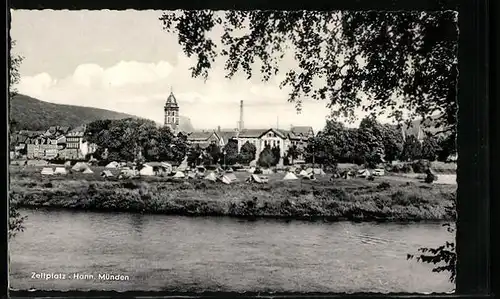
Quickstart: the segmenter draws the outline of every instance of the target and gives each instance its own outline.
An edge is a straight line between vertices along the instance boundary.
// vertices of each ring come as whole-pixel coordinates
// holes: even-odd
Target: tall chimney
[[[219,125],[217,128],[217,132],[220,133],[221,132],[221,128]]]
[[[244,118],[243,111],[243,100],[241,100],[240,103],[240,115],[239,124],[238,128],[240,132],[241,131],[244,129],[244,125],[243,116]]]

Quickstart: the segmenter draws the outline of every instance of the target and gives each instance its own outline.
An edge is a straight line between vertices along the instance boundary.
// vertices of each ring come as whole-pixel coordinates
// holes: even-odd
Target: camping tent
[[[106,168],[117,168],[121,165],[117,162],[115,161],[113,161],[111,162],[104,167]]]
[[[254,173],[256,168],[254,167],[252,167],[247,170],[248,172],[253,174]]]
[[[164,162],[161,162],[161,167],[165,168],[165,171],[170,172],[172,171],[172,165],[168,163]]]
[[[354,176],[353,175],[350,171],[346,171],[342,174],[342,178],[346,179],[350,179]]]
[[[53,175],[54,173],[53,169],[51,168],[43,168],[41,172],[42,175]]]
[[[103,171],[102,171],[100,175],[103,177],[107,178],[108,177],[113,177],[113,175],[109,170],[105,170]]]
[[[361,169],[363,170],[359,170],[357,174],[360,177],[368,177],[370,176],[370,172],[366,169]]]
[[[82,172],[90,167],[87,164],[82,162],[79,162],[75,164],[72,168],[72,170],[78,172]]]
[[[288,172],[284,177],[283,180],[296,180],[298,179],[296,175],[292,172]]]
[[[64,164],[65,167],[71,167],[71,161],[66,161]]]
[[[154,175],[153,167],[149,166],[151,165],[144,164],[142,169],[139,171],[139,175],[144,176],[150,176]]]
[[[123,169],[120,171],[119,178],[131,178],[135,176],[136,174],[134,170],[128,169]]]
[[[253,182],[261,184],[263,183],[267,183],[269,179],[267,177],[263,176],[260,176],[253,174],[246,180],[249,182]]]
[[[83,172],[83,174],[90,174],[94,173],[90,168],[86,168]]]
[[[325,171],[324,173],[323,169],[319,168],[315,168],[314,170],[313,168],[313,173],[316,175],[325,175]]]
[[[313,168],[310,167],[305,170],[308,174],[312,174],[314,172]]]
[[[185,171],[188,167],[189,166],[187,160],[187,156],[186,156],[177,168],[178,171]]]
[[[185,176],[185,174],[183,172],[179,171],[177,171],[173,177],[176,178],[184,178]]]
[[[67,172],[65,168],[63,167],[56,167],[55,172],[54,170],[54,174],[58,174],[63,175],[67,174]]]
[[[257,166],[257,162],[258,161],[254,160],[250,162],[249,165],[251,167],[256,167]]]
[[[314,173],[310,173],[309,175],[303,177],[303,179],[310,180],[316,180],[315,175],[314,177]]]
[[[232,173],[227,173],[229,174],[225,174],[221,177],[220,178],[221,182],[222,182],[226,184],[230,184],[238,181],[237,177]]]
[[[195,172],[191,172],[191,170],[188,174],[188,178],[192,179],[196,178],[196,173]]]
[[[300,171],[299,175],[304,177],[308,177],[309,176],[309,172],[308,174],[305,170],[301,170],[303,171]]]
[[[271,174],[274,172],[270,169],[262,169],[262,174]]]
[[[214,172],[210,172],[209,174],[205,176],[205,178],[206,180],[215,181],[217,180],[217,178]]]

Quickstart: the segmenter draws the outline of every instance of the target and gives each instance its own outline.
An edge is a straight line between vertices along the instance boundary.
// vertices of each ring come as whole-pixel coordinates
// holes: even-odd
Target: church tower
[[[178,133],[179,123],[179,107],[177,103],[177,101],[172,91],[171,92],[165,104],[164,109],[165,116],[164,121],[164,125],[169,127],[175,134]]]

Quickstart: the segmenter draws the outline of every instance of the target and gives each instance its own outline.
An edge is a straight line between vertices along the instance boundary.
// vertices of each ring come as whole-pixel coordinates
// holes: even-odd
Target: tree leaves
[[[303,98],[326,99],[330,107],[336,107],[352,120],[356,109],[364,106],[365,110],[376,113],[391,112],[391,117],[401,121],[403,108],[410,110],[416,115],[426,118],[439,113],[438,126],[454,131],[456,127],[457,42],[458,38],[457,17],[455,12],[388,12],[367,11],[363,12],[345,11],[341,12],[297,11],[229,11],[225,12],[193,11],[167,12],[160,18],[166,30],[177,34],[179,42],[187,56],[197,55],[198,61],[193,70],[193,77],[201,76],[206,79],[213,62],[218,56],[225,60],[226,77],[231,78],[240,70],[250,78],[257,73],[261,73],[261,80],[266,81],[279,72],[283,72],[285,77],[280,86],[290,88],[289,99],[300,111]],[[288,51],[292,51],[299,67],[282,69],[279,63]],[[220,26],[222,33],[215,42],[209,34],[216,26]],[[365,95],[369,100],[367,104],[362,102]]]
[[[147,161],[171,161],[180,162],[184,158],[187,151],[186,139],[181,137],[176,138],[172,133],[169,128],[165,127],[157,128],[153,121],[141,119],[127,118],[129,119],[111,120],[98,120],[91,123],[87,126],[86,136],[91,143],[97,144],[99,148],[108,150],[108,160],[129,161],[133,161],[139,157],[139,152]]]
[[[238,162],[242,163],[243,164],[247,164],[254,160],[255,160],[256,152],[256,148],[254,144],[250,143],[247,140],[242,146],[240,152],[238,156]]]

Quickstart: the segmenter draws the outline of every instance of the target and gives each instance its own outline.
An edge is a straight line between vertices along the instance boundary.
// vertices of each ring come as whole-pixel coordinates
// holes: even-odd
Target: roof
[[[299,134],[306,135],[310,133],[308,132],[313,132],[313,128],[310,126],[292,126],[290,130],[293,133],[297,135],[301,135]]]
[[[289,133],[289,137],[292,139],[306,139],[310,137],[311,136],[310,134],[314,135],[314,132],[312,127],[310,126],[292,126]]]
[[[196,131],[188,134],[187,138],[189,139],[187,140],[200,140],[198,141],[208,140],[211,136],[215,134],[215,132],[211,131]]]
[[[226,144],[228,143],[230,139],[236,138],[238,136],[238,132],[233,130],[231,131],[222,131],[216,132],[223,141],[225,145]]]
[[[178,108],[177,100],[176,99],[173,93],[174,92],[171,92],[167,99],[166,103],[165,104],[165,108]]]
[[[67,136],[72,137],[83,137],[85,132],[86,128],[83,124],[82,126],[77,127],[71,130],[67,133]]]
[[[245,129],[238,133],[238,138],[258,138],[268,131],[270,130],[268,129]]]
[[[435,126],[437,117],[431,117],[431,119],[425,119],[423,122],[422,119],[412,121],[410,125],[406,124],[407,123],[402,124],[402,128],[406,136],[412,135],[417,137],[419,132],[421,129],[422,133],[427,132],[433,134],[435,134],[442,130],[442,128],[436,128]],[[421,136],[422,139],[425,136]]]
[[[42,135],[46,132],[44,131],[34,131],[26,130],[22,130],[18,132],[18,134],[23,135],[29,137],[37,137]]]

